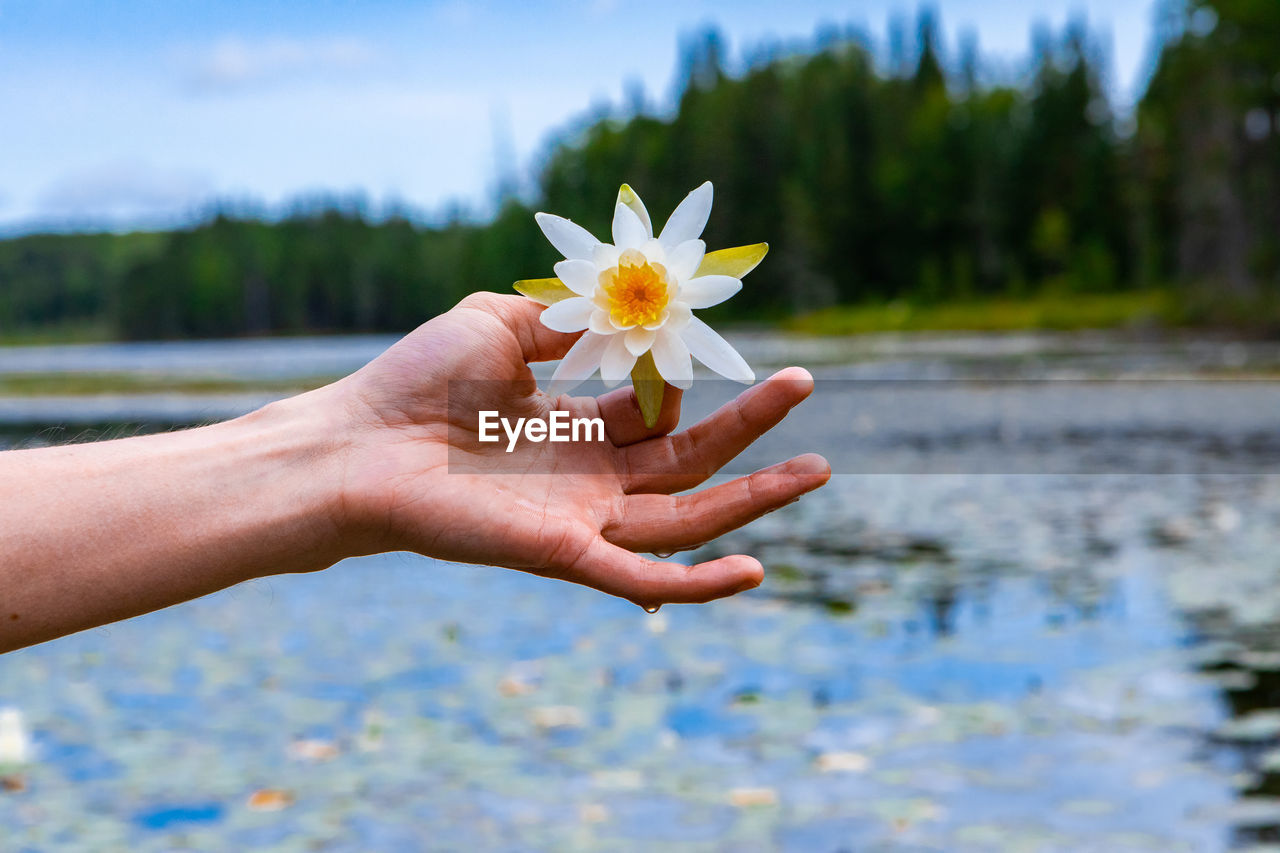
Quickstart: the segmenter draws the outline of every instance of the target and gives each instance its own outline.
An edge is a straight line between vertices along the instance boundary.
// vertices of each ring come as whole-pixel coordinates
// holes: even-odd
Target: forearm
[[[185,431],[97,443],[0,453],[0,652],[167,606],[263,575],[320,569],[345,556],[337,518],[337,497],[341,480],[339,430],[324,420],[334,415],[317,395],[302,395],[229,422]]]

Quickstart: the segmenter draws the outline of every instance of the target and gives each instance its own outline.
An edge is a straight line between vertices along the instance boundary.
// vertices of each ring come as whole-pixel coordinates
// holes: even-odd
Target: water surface
[[[665,607],[655,616],[588,590],[497,569],[449,565],[401,553],[348,561],[324,573],[274,578],[0,658],[0,703],[22,708],[37,740],[39,759],[22,773],[25,790],[0,794],[0,824],[19,849],[650,849],[661,843],[691,850],[1229,850],[1280,840],[1280,478],[1275,475],[1274,387],[1267,383],[1150,381],[1151,373],[1204,376],[1241,357],[1215,342],[1063,348],[1060,340],[956,354],[972,343],[931,340],[822,367],[816,397],[737,466],[746,470],[814,446],[831,454],[838,474],[827,488],[705,548],[696,558],[743,550],[761,557],[770,575],[760,590],[706,607]],[[690,416],[722,402],[728,389],[711,383],[688,404]],[[255,811],[249,797],[266,788],[286,793],[284,809]],[[760,338],[750,345],[782,354],[829,345]],[[1265,364],[1265,348],[1244,355]]]

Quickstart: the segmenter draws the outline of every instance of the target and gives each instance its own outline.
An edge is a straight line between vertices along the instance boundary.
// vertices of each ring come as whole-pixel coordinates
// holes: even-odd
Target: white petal
[[[666,265],[669,272],[681,281],[685,281],[693,277],[700,264],[705,253],[706,243],[701,240],[689,240],[675,246],[667,255]]]
[[[594,373],[611,338],[587,332],[578,340],[561,361],[554,372],[548,392],[554,396],[567,393]]]
[[[691,279],[682,283],[679,292],[679,299],[693,309],[707,308],[723,302],[738,292],[742,287],[742,280],[724,275],[710,275]]]
[[[681,301],[676,300],[669,303],[667,311],[667,319],[665,325],[674,331],[678,331],[687,326],[693,315],[688,305]]]
[[[595,248],[593,255],[593,259],[597,270],[606,270],[618,266],[621,250],[612,244],[606,243],[600,243]]]
[[[641,199],[629,185],[623,184],[619,192],[618,203],[626,204],[637,216],[645,227],[647,236],[653,237],[651,220],[646,207]]]
[[[569,220],[559,216],[540,212],[535,215],[535,220],[551,244],[567,258],[590,260],[593,256],[593,250],[600,242],[585,229]]]
[[[691,353],[706,366],[715,372],[732,380],[747,383],[753,382],[755,378],[754,373],[747,363],[728,342],[697,317],[692,317],[686,327],[679,333]]]
[[[658,333],[651,349],[656,368],[665,381],[679,388],[686,389],[692,386],[692,366],[689,349],[679,334],[668,329],[662,329]]]
[[[631,354],[625,343],[625,335],[617,334],[609,338],[609,343],[600,360],[601,377],[605,384],[610,387],[616,385],[628,376],[635,364],[637,357]]]
[[[640,219],[630,208],[623,204],[616,204],[612,228],[615,246],[622,250],[631,248],[638,249],[649,238]]]
[[[651,323],[642,324],[641,328],[652,331],[657,330],[663,327],[669,319],[670,313],[668,309],[664,309],[655,322]]]
[[[640,251],[644,254],[647,261],[654,263],[665,264],[667,260],[666,250],[656,238],[650,238],[640,247]]]
[[[668,250],[686,241],[698,238],[701,234],[709,217],[713,199],[713,185],[708,181],[689,193],[670,216],[659,237],[660,241]]]
[[[586,297],[592,296],[598,283],[598,271],[593,261],[578,259],[560,261],[554,265],[554,271],[557,277],[571,290],[578,295]]]
[[[631,354],[638,358],[651,348],[658,331],[638,327],[624,333],[626,347]]]
[[[611,335],[616,333],[617,331],[610,322],[608,311],[595,307],[589,319],[588,328],[592,332],[603,335]]]
[[[540,317],[543,324],[554,331],[568,333],[582,331],[588,328],[590,318],[596,309],[591,300],[583,297],[572,297],[555,303],[548,307],[541,313]]]

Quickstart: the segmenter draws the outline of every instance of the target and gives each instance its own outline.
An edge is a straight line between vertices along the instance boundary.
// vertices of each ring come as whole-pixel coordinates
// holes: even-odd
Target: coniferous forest
[[[831,29],[803,47],[758,48],[741,71],[725,71],[727,47],[713,28],[686,38],[682,51],[678,107],[656,116],[641,102],[582,123],[549,150],[532,192],[506,198],[491,221],[480,225],[462,216],[427,226],[413,216],[368,217],[358,203],[306,204],[282,218],[264,219],[222,210],[193,227],[161,233],[31,235],[0,241],[0,332],[93,325],[123,339],[409,329],[475,290],[507,291],[515,279],[546,276],[557,257],[532,221],[534,210],[552,210],[606,236],[613,199],[622,180],[637,188],[659,221],[687,191],[708,178],[716,185],[716,206],[705,236],[710,248],[767,240],[772,253],[718,318],[763,322],[831,306],[901,301],[924,304],[1002,297],[1164,291],[1175,295],[1187,318],[1280,321],[1280,8],[1275,0],[1193,0],[1169,5],[1158,17],[1159,59],[1136,108],[1120,116],[1108,97],[1106,64],[1084,25],[1032,34],[1032,69],[1014,81],[993,81],[974,47],[942,45],[930,12],[891,33],[886,51],[854,32]]]

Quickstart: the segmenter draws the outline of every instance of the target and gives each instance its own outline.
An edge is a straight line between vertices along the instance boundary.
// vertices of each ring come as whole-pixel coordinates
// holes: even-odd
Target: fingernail
[[[791,373],[792,375],[788,377],[789,381],[802,382],[806,381],[812,382],[813,378],[811,373],[807,369],[796,366],[791,366],[782,369],[776,372],[769,377],[769,381],[775,379],[781,376],[785,373]]]
[[[830,466],[826,459],[817,454],[805,454],[792,461],[791,468],[793,474],[804,476],[826,474],[830,474]]]

